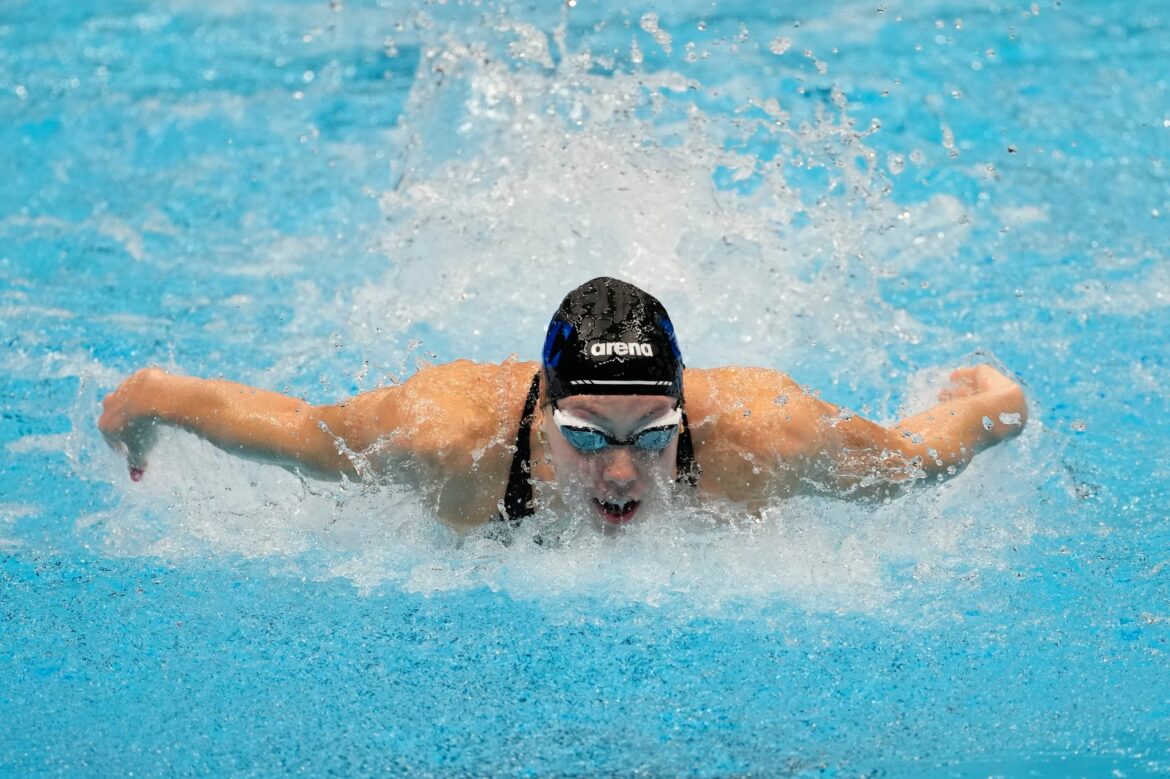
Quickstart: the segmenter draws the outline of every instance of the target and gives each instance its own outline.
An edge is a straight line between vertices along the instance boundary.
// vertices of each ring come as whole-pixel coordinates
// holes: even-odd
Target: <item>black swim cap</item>
[[[628,283],[608,277],[599,277],[585,283],[568,294],[551,320],[543,349],[543,366],[549,400],[554,401],[571,395],[594,394],[632,394],[663,395],[681,399],[683,364],[672,324],[663,305],[655,297]]]

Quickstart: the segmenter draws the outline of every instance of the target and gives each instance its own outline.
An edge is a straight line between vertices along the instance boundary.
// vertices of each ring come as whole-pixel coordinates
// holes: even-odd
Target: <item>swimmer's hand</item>
[[[147,464],[147,457],[157,438],[158,416],[152,409],[152,397],[156,393],[159,380],[168,376],[162,369],[149,368],[138,371],[125,380],[118,388],[103,400],[103,412],[98,422],[98,426],[107,444],[113,449],[126,457],[130,478],[137,482],[143,477]]]
[[[988,432],[983,440],[984,445],[990,445],[1020,433],[1027,421],[1028,411],[1025,396],[1019,384],[989,365],[984,364],[975,366],[959,368],[950,374],[951,385],[939,391],[939,400],[944,403],[976,407],[984,415],[979,424]]]

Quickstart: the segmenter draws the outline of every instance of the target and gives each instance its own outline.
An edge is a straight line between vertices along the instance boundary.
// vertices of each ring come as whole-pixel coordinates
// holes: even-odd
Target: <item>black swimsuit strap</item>
[[[539,398],[540,376],[539,371],[533,378],[525,403],[523,413],[521,418],[504,498],[504,512],[496,516],[498,520],[510,520],[515,521],[535,513],[531,505],[533,500],[533,490],[529,477],[531,470],[531,455],[530,434],[536,406]]]
[[[682,428],[679,438],[676,459],[676,481],[681,484],[692,487],[697,485],[700,469],[695,458],[691,433],[685,411],[682,412]]]

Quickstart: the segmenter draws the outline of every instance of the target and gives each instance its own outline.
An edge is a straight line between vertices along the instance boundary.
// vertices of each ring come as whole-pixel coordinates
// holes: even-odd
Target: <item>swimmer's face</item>
[[[673,479],[678,442],[677,429],[666,446],[660,449],[647,449],[632,445],[609,445],[592,452],[583,452],[571,444],[553,418],[552,410],[548,409],[543,423],[559,488],[570,509],[585,512],[603,530],[612,531],[632,521],[649,507],[661,501],[666,485]],[[617,440],[630,440],[649,427],[657,427],[677,406],[676,401],[670,397],[638,395],[580,395],[564,398],[556,403],[557,410]]]

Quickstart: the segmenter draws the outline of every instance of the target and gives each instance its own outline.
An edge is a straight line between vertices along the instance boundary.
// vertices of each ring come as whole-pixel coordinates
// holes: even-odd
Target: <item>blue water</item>
[[[1170,303],[1170,16],[1163,2],[709,4],[655,6],[258,2],[8,2],[0,6],[0,775],[19,776],[324,775],[513,776],[1143,776],[1170,773],[1170,555],[1166,311]],[[543,546],[456,537],[395,488],[305,484],[279,470],[238,462],[180,433],[165,436],[143,483],[132,485],[94,428],[102,395],[140,365],[237,379],[324,402],[403,378],[419,360],[534,358],[546,318],[568,287],[598,272],[631,277],[665,300],[691,365],[758,364],[787,371],[831,400],[885,421],[926,404],[949,366],[989,359],[1020,378],[1033,405],[1026,434],[980,457],[962,477],[873,508],[805,499],[770,507],[758,524],[729,508],[678,515],[612,542],[551,520],[562,543]]]

